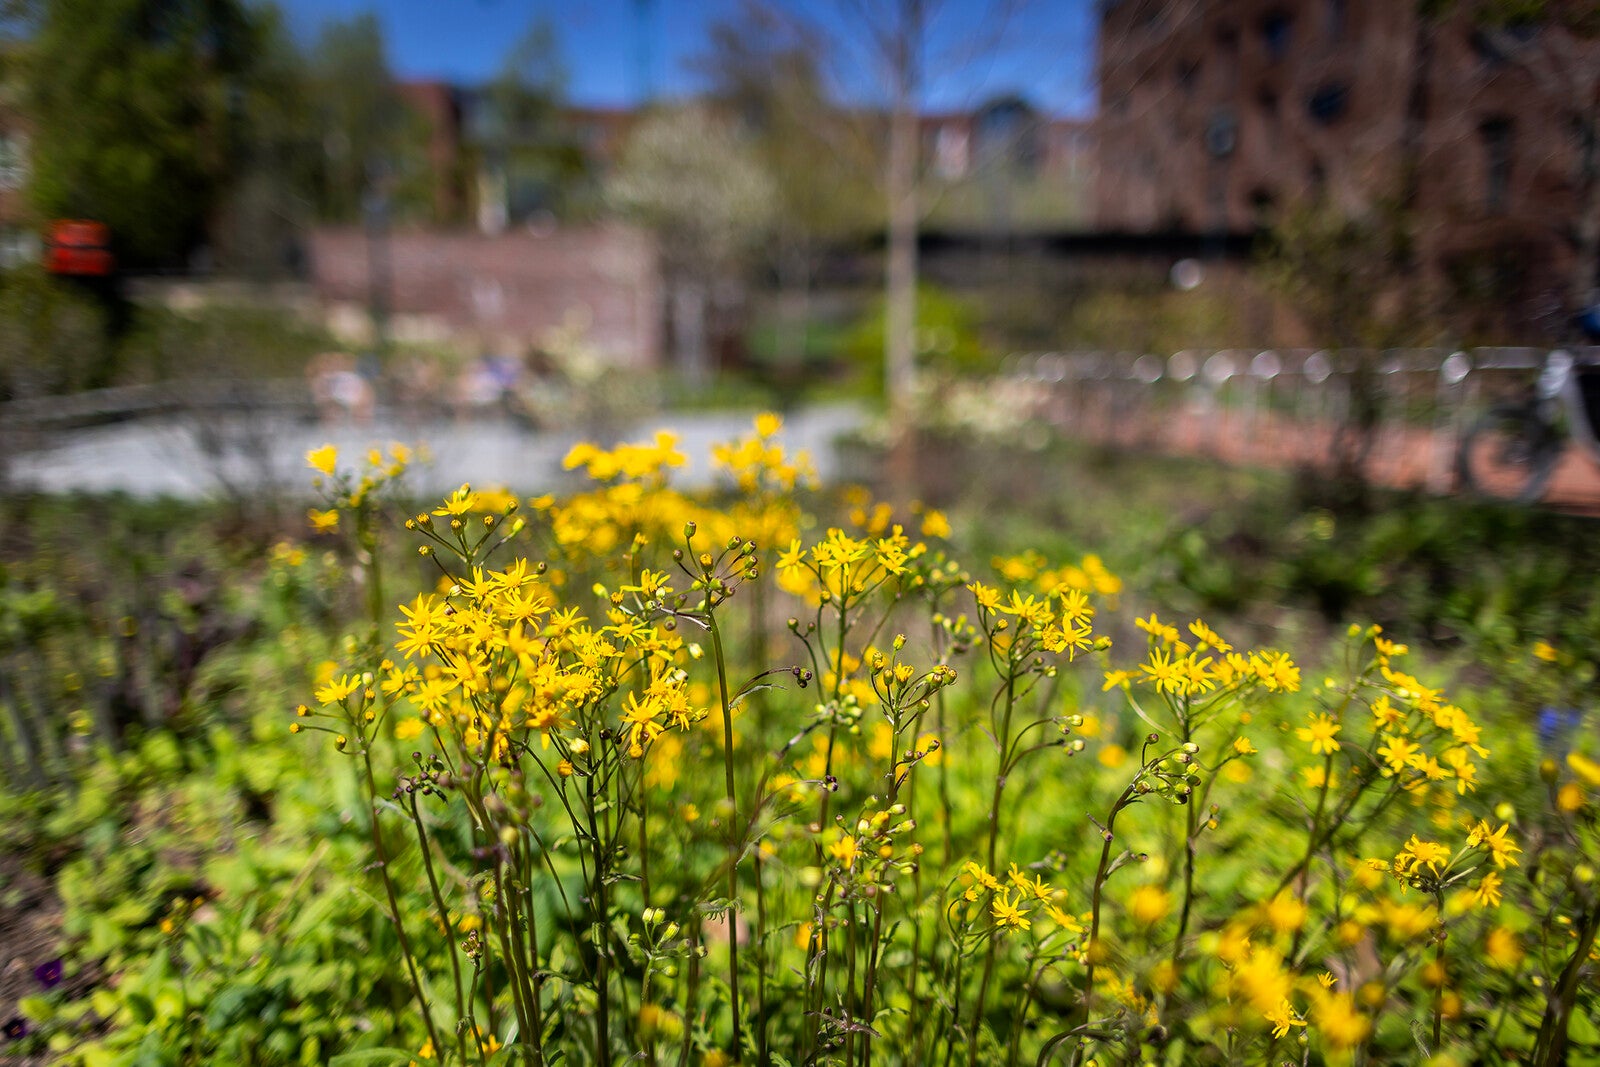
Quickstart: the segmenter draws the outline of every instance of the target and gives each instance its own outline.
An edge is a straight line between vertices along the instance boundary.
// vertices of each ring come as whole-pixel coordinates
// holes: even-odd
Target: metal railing
[[[174,381],[108,388],[64,395],[21,399],[0,404],[0,426],[19,431],[54,432],[164,415],[185,414],[273,413],[310,417],[315,411],[308,385],[301,379],[255,380],[218,378]]]
[[[1462,435],[1482,409],[1524,393],[1552,350],[1527,348],[1347,350],[1293,349],[1184,350],[1167,356],[1135,352],[1042,352],[1013,354],[1004,361],[1001,375],[1030,399],[1030,413],[1066,435],[1107,444],[1205,453],[1232,460],[1262,459],[1319,466],[1330,459],[1337,436],[1358,420],[1369,428],[1374,462],[1389,465],[1388,479],[1435,490],[1449,489],[1454,477],[1454,454]],[[1585,362],[1600,362],[1600,348],[1567,349]],[[1357,388],[1360,374],[1377,388]]]

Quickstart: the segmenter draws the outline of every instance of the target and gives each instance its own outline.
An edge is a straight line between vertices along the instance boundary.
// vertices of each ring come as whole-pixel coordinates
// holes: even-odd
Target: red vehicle
[[[114,261],[110,248],[110,229],[103,223],[84,220],[58,220],[51,223],[47,236],[44,260],[45,269],[52,274],[75,276],[105,277],[113,273]]]

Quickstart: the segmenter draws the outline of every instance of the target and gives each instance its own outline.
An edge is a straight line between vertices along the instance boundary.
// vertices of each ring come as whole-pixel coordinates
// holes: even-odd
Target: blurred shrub
[[[105,306],[86,291],[54,279],[35,267],[12,270],[0,276],[0,400],[52,395],[106,385],[114,378],[117,350],[108,333],[109,324]]]
[[[142,383],[191,378],[299,378],[311,356],[335,346],[327,332],[277,308],[213,304],[182,312],[156,306],[139,307],[128,335],[122,344],[119,383]]]
[[[992,355],[979,333],[979,317],[976,309],[951,293],[924,283],[918,287],[916,321],[916,356],[921,369],[944,375],[974,374],[992,368]],[[883,368],[886,307],[884,300],[879,297],[843,338],[843,350],[867,391],[882,396],[884,382]]]

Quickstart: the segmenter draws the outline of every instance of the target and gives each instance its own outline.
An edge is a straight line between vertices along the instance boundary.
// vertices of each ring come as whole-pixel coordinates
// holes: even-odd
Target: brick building
[[[1350,215],[1387,202],[1409,207],[1421,265],[1430,276],[1460,287],[1487,266],[1491,290],[1524,303],[1557,292],[1569,299],[1595,262],[1585,228],[1598,224],[1593,158],[1584,154],[1600,103],[1600,41],[1572,36],[1556,25],[1525,26],[1513,31],[1485,29],[1460,14],[1423,24],[1414,3],[1385,0],[1105,0],[1101,13],[1095,216],[1100,229],[1130,232],[1243,233],[1260,227],[1284,206],[1318,195]]]
[[[369,257],[374,250],[370,236],[359,228],[323,228],[310,233],[310,254],[314,294],[330,309],[344,307],[364,326],[376,278],[398,327],[439,336],[475,336],[487,344],[513,338],[518,344],[543,343],[555,330],[581,323],[586,340],[609,365],[651,367],[662,359],[660,278],[654,242],[645,234],[620,226],[560,228],[538,233],[523,229],[492,235],[472,232],[400,229],[386,237],[377,274]]]

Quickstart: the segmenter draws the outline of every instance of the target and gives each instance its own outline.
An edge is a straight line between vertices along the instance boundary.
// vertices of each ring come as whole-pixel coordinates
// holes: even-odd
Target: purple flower
[[[8,1040],[19,1040],[28,1033],[28,1027],[26,1021],[20,1017],[14,1017],[0,1026],[0,1031]]]
[[[63,961],[58,958],[36,966],[33,973],[37,981],[46,989],[52,988],[59,984],[63,977]]]

